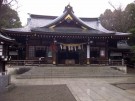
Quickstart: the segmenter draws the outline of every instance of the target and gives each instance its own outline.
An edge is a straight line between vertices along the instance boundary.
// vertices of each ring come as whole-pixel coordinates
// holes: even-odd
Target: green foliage
[[[109,9],[108,9],[100,16],[101,24],[107,29],[116,31],[121,32],[128,32],[130,29],[135,27],[135,22],[134,24],[135,20],[135,4],[134,3],[128,4],[126,8],[124,9],[126,10],[122,10],[120,6],[117,10],[114,10],[113,12]]]
[[[130,31],[130,33],[132,33],[129,38],[131,38],[128,40],[128,44],[131,46],[131,50],[130,61],[131,63],[135,62],[135,28],[132,28]]]
[[[131,46],[131,50],[130,61],[135,62],[135,46]]]
[[[128,41],[128,43],[131,47],[131,53],[129,57],[127,58],[129,58],[128,62],[130,63],[128,64],[131,64],[135,62],[135,3],[131,3],[129,4],[128,4],[126,8],[124,9],[126,10],[122,10],[120,6],[119,8],[114,10],[113,12],[109,9],[106,10],[100,17],[101,23],[106,29],[111,30],[117,31],[120,32],[128,32],[132,33],[129,37],[131,38]]]
[[[128,40],[128,44],[132,46],[134,46],[135,44],[135,28],[132,28],[130,31],[130,33],[133,33],[128,37],[131,39]],[[134,49],[135,49],[135,48],[134,47]]]
[[[101,23],[102,25],[109,30],[113,30],[113,26],[112,21],[113,20],[112,17],[112,11],[110,9],[106,9],[103,15],[102,13],[100,17]]]
[[[126,16],[127,22],[126,22],[128,26],[128,30],[129,30],[135,27],[135,22],[134,24],[135,20],[135,3],[130,3],[132,4],[128,4],[127,7],[126,6],[124,13],[125,11]]]
[[[27,68],[24,67],[20,68],[16,70],[16,74],[22,74],[30,70],[30,68]]]
[[[19,17],[18,18],[18,13],[14,10],[9,7],[9,5],[5,5],[7,4],[3,5],[2,4],[0,15],[0,28],[14,28],[21,27],[21,23]]]
[[[125,25],[124,19],[123,15],[124,17],[124,14],[122,10],[121,9],[121,8],[118,9],[113,11],[113,12],[109,9],[108,9],[104,12],[105,13],[100,16],[101,23],[106,29],[111,30],[122,32],[125,32],[125,28],[122,26]]]

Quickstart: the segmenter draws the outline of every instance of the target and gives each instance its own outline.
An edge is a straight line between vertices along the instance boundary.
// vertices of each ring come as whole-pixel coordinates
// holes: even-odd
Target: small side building
[[[15,40],[3,35],[4,34],[0,33],[0,70],[1,74],[3,72],[5,72],[5,64],[9,59],[9,46],[12,46],[14,44]]]

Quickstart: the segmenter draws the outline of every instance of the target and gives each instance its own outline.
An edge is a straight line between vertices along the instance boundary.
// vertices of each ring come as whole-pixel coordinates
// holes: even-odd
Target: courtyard
[[[120,74],[122,75],[118,76],[111,76],[107,77],[108,73],[107,75],[103,74],[102,74],[102,70],[100,68],[100,73],[104,76],[101,77],[97,76],[85,77],[81,78],[71,77],[57,77],[59,78],[55,77],[41,77],[35,78],[37,77],[29,78],[17,78],[17,76],[16,75],[12,75],[11,78],[11,83],[15,84],[15,88],[8,92],[4,93],[0,95],[1,101],[48,101],[95,101],[135,101],[135,80],[134,75],[131,75],[119,73]],[[116,74],[118,74],[118,73],[119,72],[115,71]],[[113,73],[114,73],[114,70],[111,69]],[[24,74],[28,74],[27,72]],[[67,69],[66,66],[65,69]],[[79,66],[78,69],[79,71]],[[103,71],[105,70],[104,68]]]

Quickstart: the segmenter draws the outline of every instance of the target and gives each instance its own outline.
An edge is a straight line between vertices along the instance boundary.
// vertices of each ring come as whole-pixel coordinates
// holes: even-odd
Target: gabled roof
[[[27,33],[36,32],[43,33],[49,32],[53,32],[66,33],[79,33],[96,34],[100,35],[99,34],[121,35],[129,35],[129,33],[124,33],[112,31],[110,31],[104,28],[101,24],[98,18],[80,18],[76,17],[72,8],[70,5],[67,5],[62,15],[58,17],[56,16],[52,16],[40,15],[30,14],[30,19],[29,17],[28,22],[26,26],[22,28],[17,28],[7,29],[3,29],[8,32],[18,33],[19,32],[24,33],[29,32]],[[67,26],[62,26],[65,24]],[[70,26],[71,25],[73,26]]]
[[[64,35],[68,34],[77,35],[77,34],[82,35],[90,35],[88,34],[92,35],[96,35],[94,34],[99,35],[107,34],[109,33],[105,33],[97,30],[92,29],[90,30],[86,30],[79,28],[66,27],[62,27],[50,28],[40,27],[42,28],[33,28],[32,31],[37,32],[44,33],[45,32],[53,34],[55,33],[62,34],[66,34]]]
[[[64,22],[66,22],[70,24],[70,22],[74,22],[75,25],[80,26],[80,28],[85,29],[94,29],[90,27],[86,24],[84,24],[86,23],[82,21],[82,20],[75,16],[71,6],[69,5],[68,4],[65,8],[65,9],[62,15],[58,17],[50,23],[43,27],[49,28],[53,28],[60,24]]]
[[[32,28],[31,31],[38,32],[55,32],[64,33],[62,34],[67,33],[81,33],[94,34],[92,33],[97,34],[103,34],[107,33],[105,34],[113,33],[114,35],[114,32],[110,31],[107,30],[100,26],[100,28],[102,28],[102,30],[98,30],[97,27],[98,26],[99,26],[98,18],[79,18],[74,15],[74,12],[71,6],[69,5],[68,4],[65,8],[65,9],[62,15],[58,17],[54,18],[56,17],[50,17],[50,19],[55,18],[54,20],[53,20],[49,23],[42,27],[40,27]],[[41,19],[46,18],[48,17],[40,16],[33,15],[30,17],[34,17],[38,18],[37,17]],[[87,24],[86,22],[92,22],[91,25],[92,23],[92,27]],[[93,27],[93,24],[95,27],[94,23],[96,23],[96,28]],[[105,31],[107,32],[104,32]]]

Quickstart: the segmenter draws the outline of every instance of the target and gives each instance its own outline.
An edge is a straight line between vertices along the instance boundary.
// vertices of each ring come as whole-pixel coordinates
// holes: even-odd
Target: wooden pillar
[[[90,64],[90,45],[87,45],[87,64]]]
[[[26,61],[29,57],[29,47],[30,46],[26,45],[26,59],[25,57]]]
[[[53,63],[55,66],[56,62],[56,52],[54,50],[52,54],[53,56]]]
[[[56,65],[56,59],[57,47],[55,43],[52,45],[52,54],[53,58],[52,56],[53,60],[53,64]]]
[[[106,59],[109,59],[109,56],[108,53],[109,55],[108,51],[109,51],[108,47],[109,49],[108,42],[107,40],[105,48],[105,53]]]
[[[29,59],[29,45],[28,40],[29,40],[27,36],[26,39],[26,57],[25,58],[26,60]]]
[[[4,62],[1,58],[0,60],[0,72],[5,72],[5,60]]]

